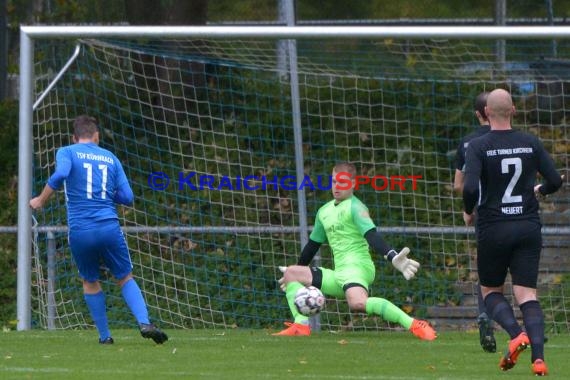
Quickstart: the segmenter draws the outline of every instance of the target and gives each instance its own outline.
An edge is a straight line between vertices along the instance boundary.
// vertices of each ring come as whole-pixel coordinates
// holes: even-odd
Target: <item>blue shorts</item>
[[[114,222],[105,224],[100,227],[88,230],[72,231],[69,232],[69,240],[72,256],[78,268],[80,274],[83,279],[89,282],[94,282],[99,279],[101,263],[105,265],[116,279],[121,279],[132,272],[132,264],[128,248],[122,231],[119,224]]]

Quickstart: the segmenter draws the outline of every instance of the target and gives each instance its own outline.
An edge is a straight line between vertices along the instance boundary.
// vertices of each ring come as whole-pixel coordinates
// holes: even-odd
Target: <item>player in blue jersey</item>
[[[147,307],[141,291],[132,274],[132,264],[126,242],[120,227],[116,204],[132,205],[134,199],[134,195],[121,164],[114,154],[98,146],[99,134],[97,123],[94,118],[84,115],[76,118],[73,125],[74,131],[73,138],[74,144],[60,148],[56,155],[56,169],[39,196],[30,200],[30,207],[35,210],[41,208],[55,191],[63,185],[66,197],[69,234],[68,238],[72,255],[83,281],[84,297],[91,315],[99,333],[99,344],[114,344],[108,325],[105,296],[99,281],[99,270],[101,261],[108,267],[120,287],[124,300],[136,319],[142,336],[160,344],[164,343],[168,338],[166,334],[150,322]]]
[[[490,131],[489,121],[485,111],[488,94],[488,92],[482,92],[476,98],[474,106],[474,112],[479,124],[476,130],[464,137],[461,141],[457,149],[456,158],[456,167],[453,187],[458,194],[462,194],[464,183],[465,157],[465,153],[470,141],[478,137],[482,136]],[[492,353],[496,352],[496,340],[494,336],[494,330],[491,319],[487,312],[482,295],[481,287],[480,283],[477,283],[478,295],[478,313],[477,322],[479,329],[480,344],[484,351]]]

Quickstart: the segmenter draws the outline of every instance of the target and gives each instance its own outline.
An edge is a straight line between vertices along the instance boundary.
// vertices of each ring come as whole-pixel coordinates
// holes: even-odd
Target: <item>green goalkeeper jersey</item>
[[[333,254],[334,264],[336,270],[340,269],[344,267],[356,265],[368,265],[373,264],[369,249],[369,245],[363,235],[368,231],[376,227],[374,223],[370,217],[368,209],[356,196],[352,195],[351,197],[344,200],[337,204],[332,200],[321,207],[317,213],[315,225],[310,237],[311,240],[320,243],[328,242]]]

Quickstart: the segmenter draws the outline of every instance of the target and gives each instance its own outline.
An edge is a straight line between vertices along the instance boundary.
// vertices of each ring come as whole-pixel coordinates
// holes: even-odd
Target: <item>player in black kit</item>
[[[467,146],[472,139],[482,136],[491,130],[485,110],[488,94],[488,92],[482,92],[476,97],[474,107],[474,112],[479,124],[476,130],[464,137],[457,148],[455,164],[456,168],[454,178],[453,188],[459,194],[463,192],[465,163],[465,154]],[[494,329],[490,318],[487,312],[482,295],[480,283],[477,283],[478,296],[477,300],[478,310],[477,322],[479,329],[479,334],[480,344],[484,351],[492,353],[496,352],[496,341],[494,335]]]
[[[453,186],[455,191],[460,194],[462,193],[464,182],[465,158],[465,152],[470,141],[475,138],[482,136],[491,130],[485,110],[488,92],[482,92],[476,97],[474,107],[474,112],[479,124],[479,125],[474,131],[463,138],[458,146],[455,159],[455,167],[456,167]]]
[[[464,220],[467,225],[473,224],[475,206],[477,205],[477,266],[485,304],[493,319],[504,328],[511,338],[507,349],[499,364],[500,368],[505,371],[514,367],[521,352],[531,345],[532,372],[536,375],[546,375],[548,370],[544,360],[544,316],[537,298],[537,280],[542,239],[540,218],[538,213],[539,207],[536,194],[546,195],[554,192],[562,186],[562,179],[556,169],[553,161],[537,137],[511,129],[511,118],[515,111],[510,94],[506,90],[498,89],[491,92],[487,99],[486,111],[492,131],[469,142],[466,154],[465,182],[463,191],[464,209]],[[516,320],[513,310],[503,293],[503,287],[508,270],[511,275],[514,296],[522,313],[525,332]],[[544,180],[543,184],[535,185],[537,172],[541,174]]]

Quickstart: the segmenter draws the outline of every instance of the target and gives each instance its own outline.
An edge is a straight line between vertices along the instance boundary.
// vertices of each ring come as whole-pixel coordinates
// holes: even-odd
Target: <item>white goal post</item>
[[[32,132],[35,97],[34,56],[34,43],[41,40],[75,40],[91,38],[112,38],[117,40],[139,38],[189,38],[220,39],[233,38],[246,39],[251,38],[290,41],[289,62],[290,77],[291,117],[295,134],[295,171],[298,179],[303,177],[303,160],[302,123],[298,98],[299,85],[296,70],[295,41],[305,39],[335,39],[360,38],[384,40],[427,39],[455,39],[484,40],[501,39],[508,40],[541,39],[570,39],[570,26],[430,26],[420,27],[364,26],[360,27],[346,26],[329,27],[322,26],[140,26],[22,26],[20,30],[20,71],[18,201],[18,262],[17,285],[17,330],[27,330],[31,328],[31,270],[32,236],[34,229],[32,225],[32,213],[28,203],[32,193],[33,175],[33,137]],[[298,234],[301,245],[307,241],[308,227],[304,189],[299,189],[296,206],[299,217],[299,224],[291,230]],[[469,230],[451,226],[448,230],[440,227],[439,232],[465,234]],[[567,227],[556,227],[549,231],[553,234],[569,234]],[[401,229],[403,233],[424,233],[424,229]]]

